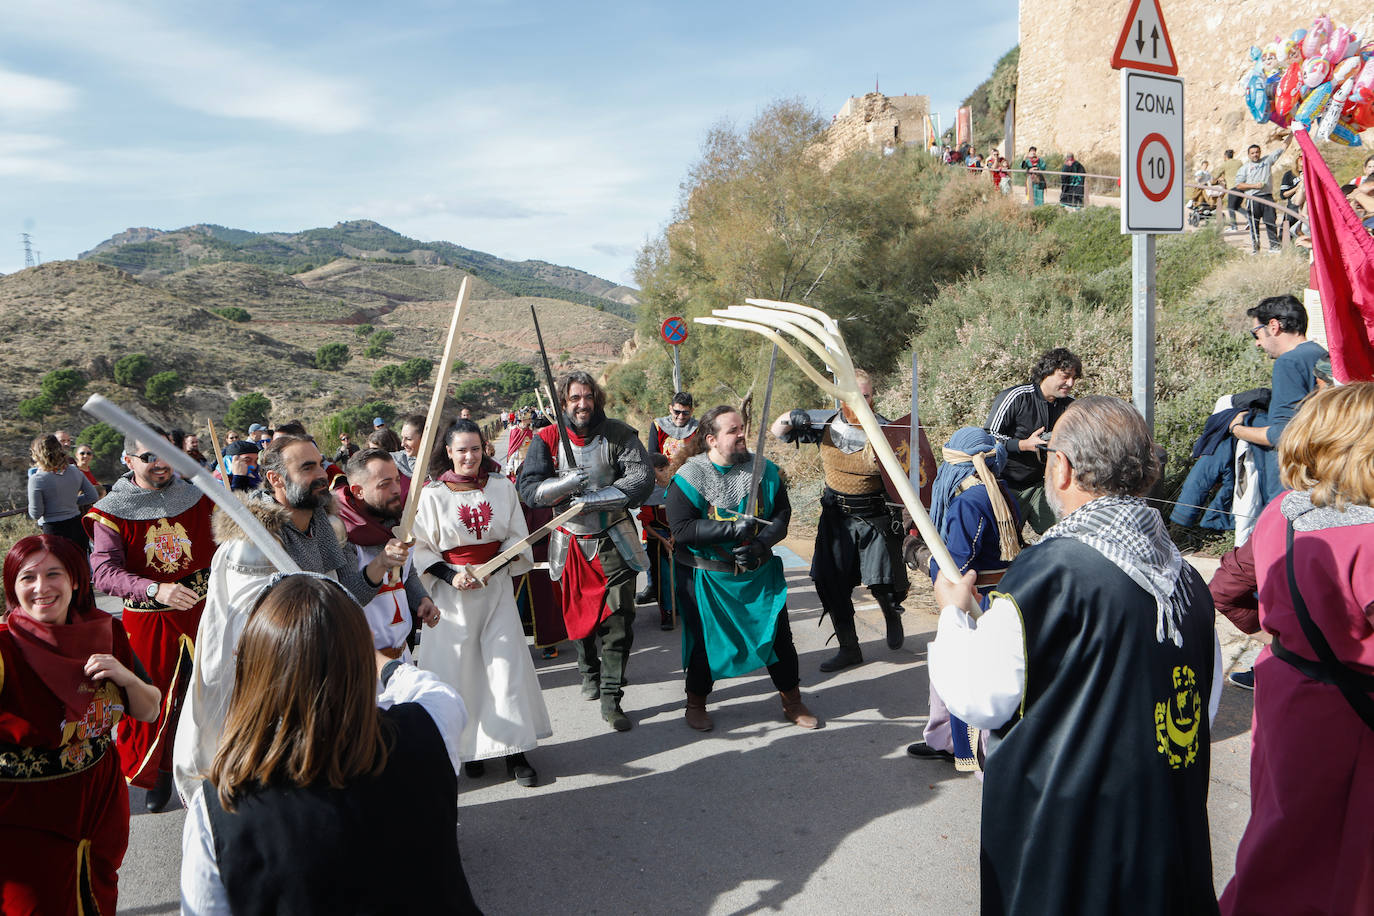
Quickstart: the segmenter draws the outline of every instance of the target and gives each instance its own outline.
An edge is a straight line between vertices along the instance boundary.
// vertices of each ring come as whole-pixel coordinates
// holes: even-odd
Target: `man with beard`
[[[990,596],[987,612],[974,621],[976,573],[969,571],[959,585],[937,576],[934,591],[943,608],[928,656],[931,682],[951,713],[976,728],[996,730],[986,759],[981,836],[981,907],[984,914],[1056,914],[1127,912],[1162,914],[1217,913],[1208,828],[1210,725],[1220,696],[1221,660],[1208,587],[1170,541],[1161,516],[1142,499],[1160,471],[1147,426],[1132,406],[1115,398],[1092,396],[1073,403],[1059,419],[1049,443],[1045,490],[1059,520],[1036,544],[1020,552]]]
[[[88,512],[82,521],[93,545],[91,560],[94,584],[104,593],[123,599],[123,623],[132,648],[163,697],[157,720],[146,724],[126,715],[120,722],[115,737],[122,767],[129,784],[147,789],[146,806],[150,812],[162,811],[172,790],[173,739],[195,656],[195,639],[203,608],[215,544],[210,526],[214,502],[193,485],[176,477],[167,463],[150,450],[149,444],[130,438],[124,444],[124,461],[129,469]],[[163,440],[152,445],[165,450],[171,445]]]
[[[584,699],[600,699],[602,716],[616,731],[629,731],[634,725],[621,709],[626,667],[633,640],[634,592],[637,574],[647,569],[648,561],[627,508],[639,506],[652,490],[654,479],[645,450],[632,427],[604,415],[605,394],[587,372],[575,371],[562,376],[556,385],[572,452],[569,462],[556,425],[540,430],[533,439],[517,479],[518,494],[527,506],[563,508],[573,498],[584,503],[584,511],[555,530],[549,539],[549,577],[558,583],[567,635],[576,645]]]
[[[781,560],[772,554],[772,547],[785,537],[792,512],[777,466],[763,457],[749,454],[743,418],[736,409],[723,405],[710,409],[701,420],[701,434],[688,443],[665,497],[668,518],[679,563],[693,568],[681,585],[684,626],[683,653],[686,672],[686,723],[697,731],[710,731],[714,725],[704,705],[716,678],[742,676],[764,665],[781,697],[785,718],[802,728],[815,729],[820,724],[803,703],[799,689],[799,665],[786,607],[787,590]],[[755,516],[747,515],[755,461],[764,461]]]
[[[904,530],[887,503],[882,476],[872,446],[847,405],[839,411],[794,410],[777,418],[769,430],[784,442],[818,444],[825,481],[810,573],[825,614],[830,616],[839,646],[836,654],[818,666],[823,673],[837,671],[863,662],[856,628],[852,591],[860,584],[868,587],[885,618],[887,647],[898,650],[904,641],[901,604],[910,588],[901,554]],[[874,393],[867,372],[856,371],[860,393],[871,407]]]
[[[196,641],[197,655],[192,682],[178,728],[174,758],[174,781],[183,800],[189,799],[213,762],[234,682],[235,654],[238,639],[253,607],[278,570],[227,514],[216,511],[213,521],[215,538],[220,546],[212,563],[206,603]],[[408,547],[394,538],[361,570],[337,518],[321,454],[311,439],[289,434],[273,439],[259,457],[262,487],[249,493],[243,501],[303,571],[326,575],[337,580],[363,607],[374,599],[388,569],[401,568],[408,556]]]
[[[355,549],[360,568],[370,564],[392,539],[392,530],[399,522],[405,501],[399,469],[388,452],[372,448],[356,452],[347,465],[348,486],[339,491],[340,516],[346,528],[348,541]],[[407,639],[418,620],[433,627],[440,613],[420,581],[419,574],[408,557],[399,576],[387,576],[373,600],[364,606],[375,648],[385,656],[410,661]]]

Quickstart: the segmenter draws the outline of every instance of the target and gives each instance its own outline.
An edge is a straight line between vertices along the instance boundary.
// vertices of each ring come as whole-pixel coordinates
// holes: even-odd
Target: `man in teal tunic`
[[[748,451],[744,421],[736,409],[719,405],[702,416],[699,434],[683,447],[681,462],[664,498],[678,561],[692,571],[679,579],[679,606],[684,625],[683,655],[686,672],[686,724],[702,732],[714,727],[705,705],[715,679],[743,675],[765,666],[780,693],[785,718],[803,728],[814,729],[820,724],[800,699],[798,658],[792,637],[786,605],[786,586],[781,560],[772,554],[772,546],[784,538],[790,519],[790,503],[775,464]],[[764,462],[756,515],[745,515],[755,460]]]

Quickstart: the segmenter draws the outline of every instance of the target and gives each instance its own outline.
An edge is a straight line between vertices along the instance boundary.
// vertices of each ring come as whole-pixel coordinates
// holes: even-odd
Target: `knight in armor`
[[[787,589],[781,560],[772,553],[772,546],[785,538],[792,510],[776,464],[748,451],[744,421],[736,408],[718,405],[704,414],[701,434],[680,453],[666,497],[667,515],[680,565],[686,572],[679,587],[684,624],[683,665],[686,670],[686,723],[696,731],[710,731],[714,726],[704,704],[717,678],[742,676],[765,666],[781,697],[785,718],[804,729],[818,728],[819,722],[804,705],[799,690],[799,664],[786,607]],[[763,462],[754,491],[756,462]]]
[[[123,599],[122,621],[132,648],[163,697],[156,721],[144,723],[126,715],[117,726],[116,744],[124,774],[130,784],[147,789],[146,808],[160,812],[169,801],[172,788],[173,740],[194,661],[196,635],[204,606],[212,557],[216,549],[211,524],[214,502],[193,485],[176,477],[169,465],[150,450],[148,444],[130,438],[124,445],[124,460],[129,469],[82,519],[93,546],[91,561],[94,585],[105,593]],[[170,448],[170,443],[160,441],[155,447]]]
[[[771,426],[772,433],[784,442],[819,444],[824,480],[821,507],[810,574],[825,613],[830,616],[838,643],[838,652],[819,666],[822,672],[834,672],[863,662],[856,629],[852,592],[860,583],[869,589],[885,617],[887,646],[895,650],[903,645],[902,604],[909,587],[902,555],[903,528],[886,500],[883,479],[872,445],[847,405],[837,411],[791,411],[778,417]],[[860,392],[872,406],[872,384],[866,372],[856,370]],[[890,422],[879,416],[880,424]]]
[[[697,432],[699,424],[693,416],[694,398],[689,392],[682,391],[675,394],[670,405],[669,414],[655,419],[648,429],[645,441],[650,455],[661,454],[670,461]],[[646,572],[646,584],[644,589],[635,596],[638,605],[651,604],[660,597],[659,592],[660,567],[664,562],[656,540],[646,536],[646,548],[651,561],[650,569]]]
[[[525,505],[565,509],[574,499],[584,505],[583,511],[556,529],[549,539],[549,575],[558,585],[567,635],[576,645],[584,699],[600,700],[602,716],[615,731],[628,731],[634,726],[621,708],[626,668],[633,640],[635,585],[638,573],[647,570],[649,563],[628,509],[639,506],[653,489],[654,478],[646,452],[634,430],[625,423],[605,417],[605,393],[587,372],[575,371],[562,376],[556,384],[563,423],[537,431],[517,477],[518,492]],[[560,443],[560,426],[566,430],[566,440]]]

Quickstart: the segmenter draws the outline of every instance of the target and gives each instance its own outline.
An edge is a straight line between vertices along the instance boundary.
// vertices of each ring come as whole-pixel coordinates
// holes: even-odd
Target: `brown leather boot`
[[[790,690],[781,692],[783,710],[786,719],[799,727],[806,729],[817,729],[820,725],[818,718],[811,713],[802,700],[798,686]]]
[[[713,730],[713,722],[706,710],[706,697],[688,692],[685,714],[686,723],[694,730],[705,732]]]

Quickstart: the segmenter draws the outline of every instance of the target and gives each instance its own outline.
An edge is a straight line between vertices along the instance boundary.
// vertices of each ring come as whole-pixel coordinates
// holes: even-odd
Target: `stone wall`
[[[1030,144],[1061,153],[1076,152],[1090,172],[1116,168],[1120,152],[1120,75],[1109,65],[1130,0],[1021,0],[1019,24],[1020,47],[1015,136],[1018,157]],[[1190,171],[1199,158],[1219,162],[1223,148],[1235,148],[1239,157],[1250,143],[1264,143],[1273,126],[1256,124],[1246,111],[1240,78],[1249,70],[1249,46],[1264,44],[1299,27],[1307,27],[1320,8],[1270,0],[1161,0],[1161,7],[1185,85],[1185,160]],[[1365,37],[1374,33],[1374,17],[1366,0],[1329,0],[1319,5],[1336,23],[1352,25]]]
[[[879,149],[889,144],[922,143],[924,135],[923,121],[929,110],[929,97],[921,95],[886,96],[874,91],[861,97],[850,97],[835,117],[823,140],[821,162],[827,167],[855,150],[866,148]]]

